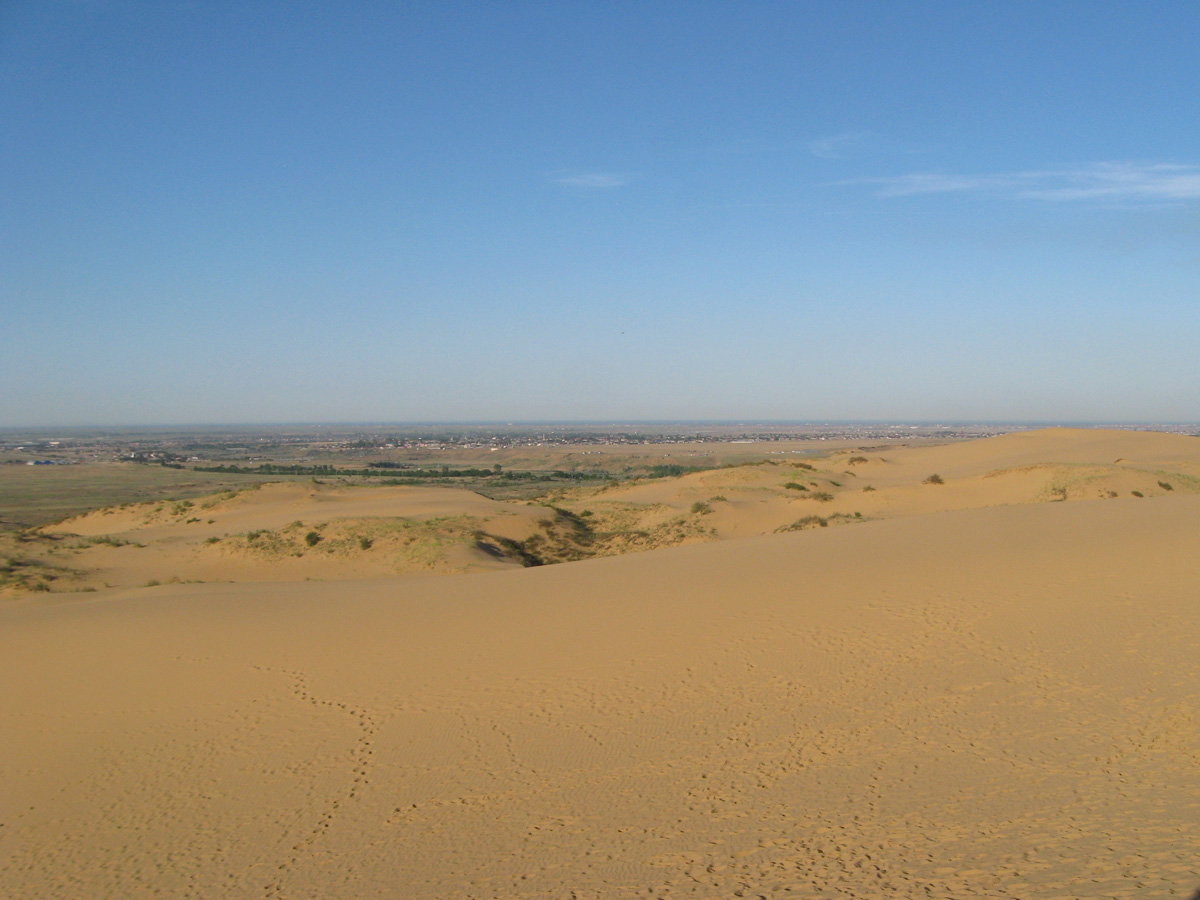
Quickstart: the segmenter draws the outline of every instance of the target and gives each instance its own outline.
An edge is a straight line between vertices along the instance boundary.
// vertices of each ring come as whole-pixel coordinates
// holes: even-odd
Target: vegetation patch
[[[580,560],[597,555],[596,535],[590,522],[585,520],[584,516],[563,508],[552,507],[554,516],[538,520],[540,531],[520,541],[479,531],[474,533],[478,548],[495,555],[502,555],[528,567]]]
[[[94,546],[101,546],[118,547],[131,546],[144,549],[144,544],[128,539],[112,535],[95,535],[77,538],[63,545],[66,549],[79,551]]]
[[[939,474],[935,473],[927,477],[923,482],[924,484],[937,485],[944,485],[944,479]]]
[[[63,577],[66,570],[49,564],[44,561],[24,556],[8,556],[0,560],[0,588],[13,588],[26,591],[43,592],[51,590],[51,583]]]
[[[820,527],[821,528],[828,527],[829,523],[828,519],[815,515],[809,515],[799,519],[792,523],[776,529],[776,533],[790,532]]]

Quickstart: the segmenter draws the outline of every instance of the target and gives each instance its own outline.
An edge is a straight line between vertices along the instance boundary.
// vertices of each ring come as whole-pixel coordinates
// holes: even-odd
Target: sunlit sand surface
[[[498,559],[499,570],[441,577],[324,572],[325,581],[270,580],[271,559],[239,583],[182,584],[8,597],[0,614],[0,897],[554,898],[1189,898],[1200,886],[1200,497],[1200,440],[1168,435],[1053,430],[936,447],[841,453],[811,465],[737,467],[559,501],[601,519],[633,504],[699,523],[673,546],[528,570]],[[282,528],[323,499],[290,489],[262,488],[278,507],[268,522],[245,494],[210,508],[220,530]],[[491,500],[408,496],[405,516],[458,516],[530,525]],[[129,509],[65,523],[79,535],[185,528],[179,521],[148,523]],[[351,520],[394,514],[396,496],[364,494],[375,511],[333,498]],[[833,499],[809,500],[782,484],[797,477]],[[809,513],[829,525],[772,533]]]

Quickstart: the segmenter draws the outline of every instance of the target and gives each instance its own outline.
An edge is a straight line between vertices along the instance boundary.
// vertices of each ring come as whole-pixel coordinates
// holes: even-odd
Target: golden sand
[[[940,447],[823,461],[820,468],[844,486],[825,507],[891,494],[891,513],[849,526],[747,536],[563,565],[442,577],[408,575],[347,581],[192,584],[22,597],[0,608],[0,897],[677,898],[1189,898],[1200,885],[1200,495],[1188,492],[1188,473],[1200,473],[1200,440],[1164,435],[1052,431]],[[715,488],[746,507],[768,472],[739,484],[702,482],[730,471],[692,475],[674,494],[641,499],[678,507]],[[1044,488],[1062,483],[1068,502],[1036,502]]]

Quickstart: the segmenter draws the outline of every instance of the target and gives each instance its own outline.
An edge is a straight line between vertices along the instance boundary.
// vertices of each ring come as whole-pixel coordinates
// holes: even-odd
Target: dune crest
[[[41,529],[42,543],[21,550],[39,553],[58,590],[141,586],[149,583],[344,580],[412,573],[457,574],[609,556],[673,546],[973,508],[1062,501],[1137,499],[1200,493],[1200,440],[1180,435],[1101,430],[1051,429],[938,445],[865,447],[814,457],[736,465],[668,477],[556,490],[536,502],[494,500],[457,487],[372,487],[286,482],[174,502],[162,501],[102,509]]]

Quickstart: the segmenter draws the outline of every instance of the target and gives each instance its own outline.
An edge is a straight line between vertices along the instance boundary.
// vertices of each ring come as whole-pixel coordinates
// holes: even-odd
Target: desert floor
[[[822,458],[720,469],[519,505],[422,489],[386,494],[270,486],[177,508],[165,503],[98,512],[61,523],[27,545],[77,568],[74,591],[7,592],[0,613],[0,896],[16,898],[684,898],[1193,898],[1200,877],[1200,440],[1172,435],[1053,430],[940,446],[837,452]],[[550,548],[573,563],[526,568],[482,546],[495,537]]]

